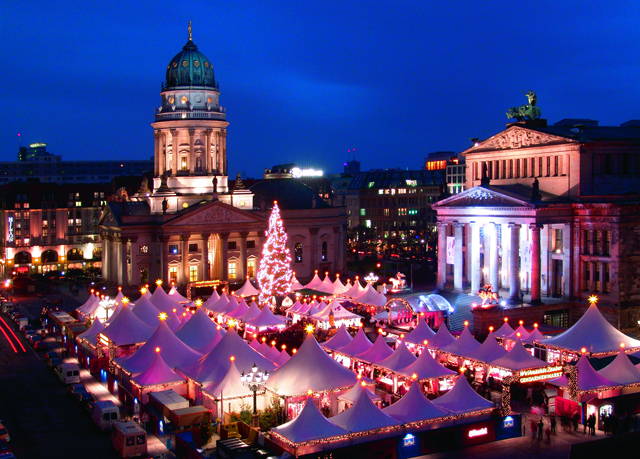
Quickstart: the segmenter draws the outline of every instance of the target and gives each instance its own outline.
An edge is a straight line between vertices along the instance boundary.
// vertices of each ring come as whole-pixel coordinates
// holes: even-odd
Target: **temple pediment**
[[[251,223],[265,220],[259,216],[223,203],[218,201],[206,205],[199,209],[193,211],[186,215],[177,218],[165,224],[165,226],[199,225],[220,224]]]
[[[99,220],[99,225],[102,226],[120,226],[119,223],[111,210],[110,206],[105,206],[105,208]]]
[[[469,149],[466,153],[471,153],[489,151],[515,149],[537,146],[565,143],[578,143],[575,140],[534,130],[519,126],[511,126],[506,130],[489,138],[481,142],[476,146]]]
[[[482,186],[477,186],[458,194],[452,196],[436,203],[431,206],[434,208],[471,207],[526,207],[533,208],[534,206],[531,202],[501,193]]]

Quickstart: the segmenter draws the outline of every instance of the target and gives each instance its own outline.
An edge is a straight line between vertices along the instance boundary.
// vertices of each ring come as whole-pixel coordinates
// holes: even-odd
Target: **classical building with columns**
[[[242,281],[247,275],[252,278],[256,275],[273,200],[278,202],[294,260],[293,267],[299,279],[310,279],[316,269],[342,273],[346,271],[346,210],[342,207],[333,207],[327,204],[309,187],[292,179],[266,180],[247,188],[238,174],[235,181],[228,181],[226,137],[228,124],[225,111],[219,104],[219,92],[211,61],[197,49],[190,31],[186,46],[168,63],[165,82],[161,92],[161,105],[156,111],[154,124],[154,174],[152,187],[144,179],[139,191],[128,200],[108,203],[99,222],[103,244],[103,276],[105,280],[122,285],[141,285],[158,279],[183,285],[202,280]]]
[[[438,215],[438,287],[477,292],[483,285],[489,284],[511,303],[520,303],[521,291],[532,304],[540,303],[547,297],[583,301],[593,294],[598,296],[600,303],[618,307],[621,328],[637,326],[640,292],[640,197],[640,121],[631,121],[618,126],[600,126],[596,120],[566,119],[549,126],[545,120],[533,120],[508,124],[505,130],[463,152],[467,164],[466,191],[432,205]]]

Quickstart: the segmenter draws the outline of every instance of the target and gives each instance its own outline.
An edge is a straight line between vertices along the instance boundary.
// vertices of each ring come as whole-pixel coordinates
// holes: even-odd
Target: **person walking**
[[[543,437],[544,425],[542,418],[540,418],[540,420],[537,426],[538,428],[538,440],[542,440]]]
[[[556,418],[554,414],[552,414],[550,420],[551,432],[555,434],[556,432]]]

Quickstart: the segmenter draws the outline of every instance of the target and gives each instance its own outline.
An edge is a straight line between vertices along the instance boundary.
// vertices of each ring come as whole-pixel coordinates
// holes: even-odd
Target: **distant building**
[[[621,328],[636,328],[640,317],[640,262],[637,256],[640,240],[637,229],[640,224],[640,121],[631,121],[618,126],[600,126],[596,120],[566,119],[550,125],[543,119],[508,124],[507,128],[463,152],[467,164],[466,191],[434,204],[438,217],[438,287],[475,293],[485,283],[504,290],[511,302],[519,304],[521,291],[531,296],[531,303],[539,303],[545,296],[584,301],[594,293],[602,304],[618,307]]]
[[[18,161],[8,162],[0,162],[0,184],[5,184],[17,181],[32,181],[36,180],[42,183],[74,184],[79,183],[98,183],[109,184],[115,177],[128,175],[139,177],[153,170],[153,160],[131,160],[63,161],[61,156],[52,154],[46,151],[47,143],[35,143],[27,147],[19,147]]]
[[[464,190],[466,177],[465,172],[465,165],[464,158],[452,151],[441,151],[430,153],[424,161],[426,171],[443,171],[445,176],[445,180],[448,194],[456,194]]]

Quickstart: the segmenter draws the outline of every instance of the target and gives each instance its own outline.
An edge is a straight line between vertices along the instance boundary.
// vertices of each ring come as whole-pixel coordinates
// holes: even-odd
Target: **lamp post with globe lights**
[[[267,382],[269,375],[268,371],[262,372],[255,363],[254,364],[249,373],[242,372],[241,379],[242,383],[252,391],[253,395],[253,404],[252,427],[259,428],[259,417],[257,411],[257,393]]]

